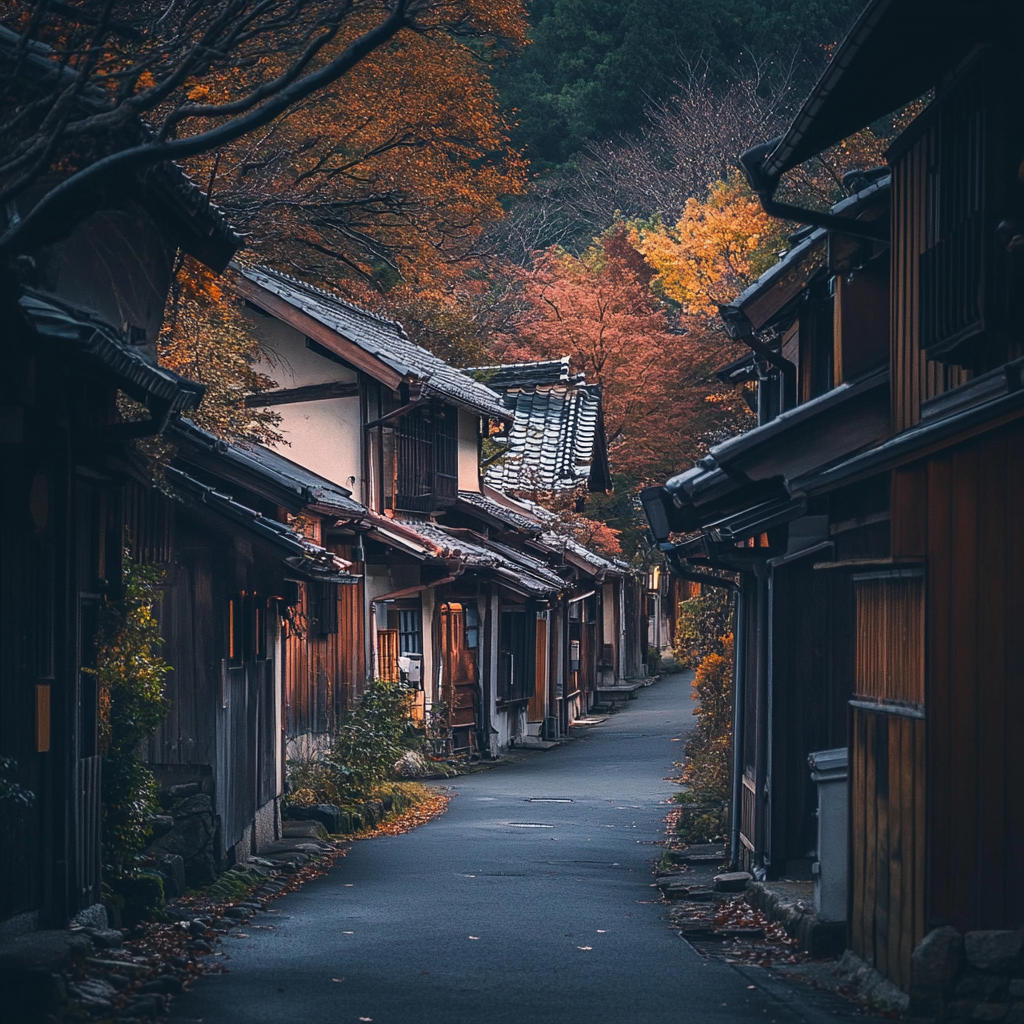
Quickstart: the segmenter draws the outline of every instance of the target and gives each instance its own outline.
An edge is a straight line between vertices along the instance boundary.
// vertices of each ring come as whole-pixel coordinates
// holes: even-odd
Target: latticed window
[[[976,337],[987,332],[1019,333],[1017,292],[1020,286],[1020,263],[1006,246],[1010,236],[1020,233],[1021,196],[1017,179],[1022,138],[1021,126],[1007,99],[1019,90],[1019,73],[981,56],[934,105],[934,112],[926,123],[928,140],[923,251],[920,256],[920,342],[931,357],[968,365],[979,362]]]
[[[458,414],[456,409],[445,406],[434,408],[419,407],[399,419],[395,433],[396,480],[395,491],[395,509],[411,511],[429,511],[456,500],[458,491]]]
[[[400,653],[405,655],[422,653],[421,625],[421,609],[400,609],[399,614],[399,629]]]

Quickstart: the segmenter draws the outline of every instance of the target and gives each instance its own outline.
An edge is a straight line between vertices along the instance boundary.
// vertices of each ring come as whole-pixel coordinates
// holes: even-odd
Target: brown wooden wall
[[[817,836],[817,793],[806,759],[811,752],[846,745],[847,702],[851,695],[853,678],[850,654],[852,589],[846,575],[814,570],[814,555],[775,568],[772,579],[771,641],[771,754],[769,808],[770,831],[765,846],[771,878],[809,869]],[[753,731],[757,714],[748,719],[745,729]],[[748,643],[754,643],[757,634],[747,626]],[[754,689],[754,676],[747,676],[747,693]]]
[[[183,536],[184,545],[179,547],[167,569],[163,600],[158,610],[165,645],[161,653],[174,667],[167,679],[168,710],[165,718],[147,743],[147,759],[150,764],[212,766],[216,764],[217,722],[222,703],[221,651],[224,612],[218,594],[215,598],[215,554],[209,547],[190,546],[188,536]]]
[[[925,803],[922,784],[925,762],[925,719],[894,713],[880,706],[876,709],[855,706],[851,709],[849,778],[851,855],[849,869],[851,901],[849,911],[849,939],[852,950],[905,991],[908,986],[912,951],[923,936],[925,915]]]
[[[1024,926],[1024,791],[1021,753],[1024,725],[1024,423],[1017,420],[899,474],[894,493],[902,492],[903,523],[893,532],[906,556],[927,554],[927,653],[926,682],[929,848],[928,927],[949,923],[961,930]]]
[[[300,585],[300,601],[292,613],[293,624],[287,629],[285,644],[285,701],[286,737],[291,740],[303,735],[324,735],[332,731],[339,720],[361,695],[365,684],[365,665],[363,585],[362,580],[358,584],[337,586],[337,631],[321,637],[310,625],[310,593],[308,584]],[[330,549],[341,557],[351,561],[351,547],[331,544]],[[361,572],[361,567],[354,565],[353,572]]]
[[[920,256],[926,246],[926,174],[935,145],[934,130],[925,133],[906,149],[893,166],[892,209],[891,311],[890,330],[891,356],[892,425],[895,432],[904,430],[919,422],[921,402],[960,385],[970,379],[970,372],[959,367],[945,365],[926,358],[920,346]]]

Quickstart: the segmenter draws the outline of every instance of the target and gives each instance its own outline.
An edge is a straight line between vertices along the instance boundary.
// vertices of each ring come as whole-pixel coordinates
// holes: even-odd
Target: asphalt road
[[[529,752],[523,761],[452,780],[456,796],[443,816],[408,834],[360,842],[327,875],[282,898],[245,928],[248,939],[225,938],[230,972],[204,977],[172,1004],[173,1022],[245,1022],[249,1024],[345,1024],[371,1020],[377,1024],[638,1024],[759,1021],[787,1024],[801,1020],[723,962],[702,958],[666,924],[665,908],[650,885],[671,787],[665,780],[692,724],[688,674],[662,680],[604,723],[581,730],[583,738],[545,752]]]

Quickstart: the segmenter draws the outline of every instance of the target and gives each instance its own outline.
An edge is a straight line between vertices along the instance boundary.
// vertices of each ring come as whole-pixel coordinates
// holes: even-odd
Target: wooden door
[[[545,692],[547,645],[547,620],[538,616],[536,624],[536,668],[534,692],[529,701],[527,711],[527,721],[531,723],[543,722],[545,715]]]
[[[466,644],[465,612],[461,604],[452,602],[441,605],[442,645],[443,670],[442,675],[442,698],[450,710],[450,723],[452,729],[476,727],[479,696],[476,655]]]

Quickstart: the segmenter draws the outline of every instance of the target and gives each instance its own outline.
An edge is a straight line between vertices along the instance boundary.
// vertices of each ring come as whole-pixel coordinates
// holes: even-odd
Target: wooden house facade
[[[818,551],[809,554],[805,596],[773,594],[774,571],[767,582],[771,644],[768,684],[776,700],[798,691],[799,661],[817,657],[833,698],[829,742],[849,750],[848,944],[862,959],[917,1000],[920,1010],[942,1015],[956,978],[925,978],[914,952],[940,934],[1018,930],[1024,923],[1024,894],[1018,869],[1024,849],[1024,812],[1014,740],[1024,726],[1024,650],[1016,581],[1024,570],[1024,557],[1015,527],[1022,521],[1023,334],[1018,308],[1024,288],[1021,258],[1024,218],[1024,105],[1021,101],[1022,12],[1017,4],[960,5],[876,0],[868,5],[786,135],[744,153],[742,163],[768,213],[805,220],[830,236],[846,234],[833,217],[776,202],[775,194],[781,174],[874,120],[924,96],[923,108],[888,151],[888,211],[851,237],[887,273],[863,282],[873,298],[855,305],[844,300],[857,286],[857,273],[830,273],[833,323],[831,391],[773,419],[748,437],[867,384],[846,378],[847,351],[871,359],[885,351],[885,423],[868,430],[873,412],[864,407],[850,423],[858,441],[776,476],[780,499],[806,504],[807,518],[824,515]],[[699,491],[700,480],[692,478],[647,496],[653,519],[709,535],[709,525],[672,495]],[[772,776],[752,787],[750,814],[770,817],[764,842],[770,850],[776,826]],[[798,727],[779,740],[794,767],[813,749]],[[797,462],[808,435],[788,441],[784,458]],[[816,613],[827,617],[816,635],[800,634]],[[685,570],[692,547],[672,551]],[[788,521],[787,551],[792,548],[795,519]],[[785,359],[789,335],[772,354]],[[883,320],[875,311],[884,287]],[[751,653],[740,672],[750,679]]]
[[[355,529],[360,558],[349,548],[363,578],[362,662],[366,676],[409,681],[418,690],[417,711],[444,751],[484,756],[533,737],[564,735],[572,717],[587,709],[599,685],[616,685],[627,671],[641,675],[643,642],[625,623],[640,598],[625,586],[626,568],[565,540],[550,542],[543,509],[503,495],[482,480],[481,447],[491,423],[515,423],[516,412],[485,383],[459,371],[412,343],[399,325],[362,310],[332,294],[263,268],[237,267],[236,281],[265,354],[264,368],[283,386],[251,400],[279,410],[289,458],[354,494],[368,511]],[[562,401],[561,445],[578,461],[573,423],[585,423],[593,450],[602,431],[596,397],[584,389],[577,405]]]
[[[0,919],[14,929],[61,925],[78,911],[99,901],[101,760],[97,687],[89,673],[101,609],[119,596],[124,525],[137,511],[124,487],[133,474],[123,447],[127,439],[158,434],[169,420],[197,405],[204,389],[156,366],[155,348],[175,252],[179,246],[220,270],[240,243],[216,211],[204,204],[198,190],[173,167],[160,167],[95,196],[95,211],[83,222],[20,261],[20,277],[5,271],[0,284],[4,329],[0,334],[8,380],[0,412],[0,449],[6,484],[0,537],[0,754],[18,763],[13,781],[34,792],[34,804],[0,829]],[[118,413],[118,395],[129,396],[148,410],[149,417],[127,424]],[[162,551],[167,538],[155,528],[145,542]]]

